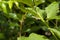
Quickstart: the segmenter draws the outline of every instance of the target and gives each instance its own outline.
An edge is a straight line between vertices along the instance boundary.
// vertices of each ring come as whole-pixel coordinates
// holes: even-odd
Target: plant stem
[[[22,17],[22,18],[23,19],[19,20],[20,24],[20,38],[22,33],[23,24],[26,14],[26,12]]]
[[[46,21],[45,21],[41,15],[37,14],[41,20],[43,23],[44,21],[44,23],[50,31],[52,34],[56,39],[57,40],[58,40],[54,33],[55,32],[53,32],[49,29],[50,27]],[[38,13],[36,9],[36,7],[34,7],[34,9],[36,12],[37,13]],[[34,4],[35,6],[35,2],[33,2]],[[33,1],[34,1],[35,0],[33,0]]]
[[[56,18],[56,22],[55,26],[57,29],[58,20]]]

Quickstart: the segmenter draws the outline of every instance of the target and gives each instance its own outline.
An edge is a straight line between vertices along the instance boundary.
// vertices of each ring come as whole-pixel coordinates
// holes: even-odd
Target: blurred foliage
[[[60,2],[59,0],[0,0],[0,40],[60,40],[60,10],[59,6]]]

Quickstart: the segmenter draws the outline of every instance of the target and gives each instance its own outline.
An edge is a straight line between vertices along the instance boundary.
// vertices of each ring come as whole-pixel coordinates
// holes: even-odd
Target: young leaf
[[[15,2],[16,6],[19,7],[19,3],[17,2]]]
[[[6,5],[3,3],[2,4],[2,9],[4,13],[7,13]]]
[[[40,4],[45,2],[45,0],[34,0],[36,6],[38,6]]]
[[[45,10],[47,14],[47,18],[50,19],[52,19],[52,17],[55,17],[59,11],[59,6],[58,2],[54,2],[47,7],[46,8]]]
[[[13,1],[10,0],[8,3],[9,5],[10,10],[11,9],[13,5]]]
[[[51,19],[55,19],[59,20],[60,18],[60,16],[54,16],[56,17],[52,17]]]
[[[29,40],[50,40],[45,37],[46,36],[36,34],[34,33],[33,33],[29,35]]]
[[[31,7],[33,6],[33,4],[32,0],[23,0],[19,1]]]

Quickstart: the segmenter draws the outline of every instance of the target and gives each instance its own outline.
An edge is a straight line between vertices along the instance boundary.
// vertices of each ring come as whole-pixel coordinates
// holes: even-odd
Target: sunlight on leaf
[[[9,5],[10,10],[11,9],[13,5],[13,1],[10,0],[8,3]]]
[[[2,8],[4,13],[7,13],[6,5],[3,3],[2,4]]]
[[[45,2],[45,0],[34,0],[36,6],[38,6],[40,4]]]
[[[46,36],[35,34],[35,33],[31,33],[29,36],[29,40],[50,40],[45,37]]]
[[[47,18],[49,19],[52,19],[52,17],[55,17],[59,11],[59,6],[58,2],[55,2],[51,3],[47,8],[46,6],[45,10],[47,14]]]

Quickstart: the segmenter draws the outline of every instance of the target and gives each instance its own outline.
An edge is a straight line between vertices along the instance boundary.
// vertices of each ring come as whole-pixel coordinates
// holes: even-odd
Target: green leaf
[[[46,36],[36,34],[34,33],[33,33],[29,35],[29,40],[50,40],[45,37]]]
[[[45,0],[34,0],[36,6],[38,6],[40,4],[45,2]]]
[[[14,19],[18,19],[17,14],[15,13],[9,13],[9,17]]]
[[[45,37],[46,36],[35,34],[36,33],[32,33],[28,36],[30,37],[25,37],[23,36],[18,38],[18,40],[50,40]]]
[[[44,10],[42,10],[38,7],[36,7],[36,9],[31,8],[27,8],[28,13],[30,13],[35,16],[32,16],[37,19],[37,18],[43,20],[43,16]]]
[[[33,5],[33,4],[32,0],[22,0],[19,2],[21,2],[27,5],[32,7]]]
[[[28,37],[27,37],[21,36],[23,37],[20,37],[16,40],[29,40]]]
[[[17,7],[19,7],[19,3],[17,2],[13,2],[15,3]]]
[[[2,3],[2,9],[4,13],[8,13],[7,12],[6,4]]]
[[[52,19],[52,17],[55,17],[59,11],[59,6],[58,2],[55,2],[51,3],[48,7],[47,6],[45,10],[47,14],[47,18],[50,19]]]
[[[60,18],[60,16],[54,16],[56,17],[52,17],[51,19],[55,19],[59,20]]]
[[[57,31],[59,30],[52,28],[48,28],[55,33],[58,38],[60,38],[60,31]]]
[[[44,11],[45,10],[43,10],[38,7],[36,7],[36,12],[38,13],[36,13],[43,22],[44,20],[43,21],[44,17],[43,19]]]
[[[27,8],[25,9],[29,12],[27,13],[31,13],[32,15],[36,15],[36,11],[32,8]]]
[[[10,10],[11,9],[13,5],[13,1],[10,0],[8,3],[9,5]]]

